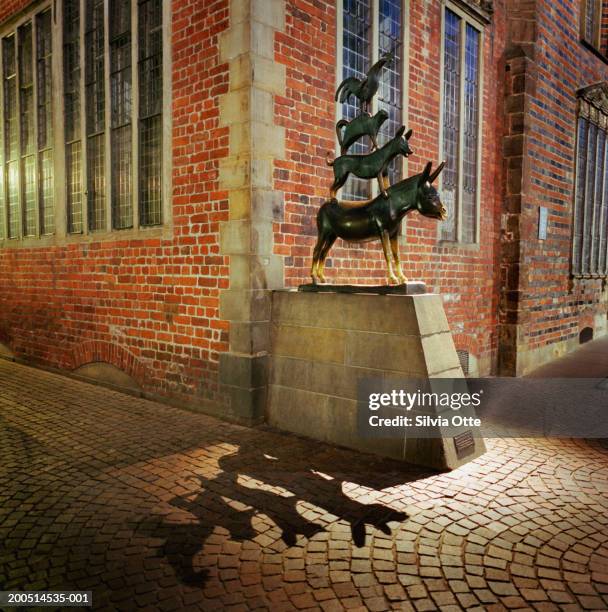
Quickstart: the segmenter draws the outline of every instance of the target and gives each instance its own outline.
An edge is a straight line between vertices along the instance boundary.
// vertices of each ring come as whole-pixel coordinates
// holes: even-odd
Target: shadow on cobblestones
[[[208,572],[196,568],[196,559],[203,550],[205,541],[218,527],[227,530],[232,541],[243,542],[254,540],[258,533],[253,524],[259,516],[273,523],[280,529],[280,539],[288,547],[296,546],[299,535],[310,541],[316,534],[327,531],[327,517],[333,522],[339,520],[349,525],[352,542],[359,549],[365,545],[368,526],[374,528],[391,537],[393,528],[407,519],[406,513],[395,511],[383,504],[361,502],[345,495],[343,475],[335,475],[336,460],[321,456],[317,459],[292,453],[282,457],[261,452],[258,444],[250,442],[240,446],[236,453],[224,456],[218,460],[220,472],[214,479],[199,475],[195,477],[201,488],[195,492],[173,498],[170,502],[172,506],[196,518],[195,522],[185,524],[163,521],[162,517],[142,523],[137,527],[148,536],[165,540],[158,550],[159,555],[167,558],[184,584],[203,585]],[[403,475],[385,473],[366,476],[364,486],[372,488],[403,484]],[[303,502],[325,511],[317,516],[301,514]]]
[[[399,610],[520,609],[553,610],[608,609],[608,445],[600,440],[489,439],[488,453],[456,471],[440,474],[286,435],[262,427],[252,430],[0,360],[0,586],[10,590],[92,590],[95,610],[205,610]]]

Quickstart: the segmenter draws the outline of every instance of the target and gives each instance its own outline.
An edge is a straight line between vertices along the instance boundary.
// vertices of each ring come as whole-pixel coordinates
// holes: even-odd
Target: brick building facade
[[[0,352],[37,365],[139,386],[146,394],[246,422],[262,419],[268,375],[271,291],[306,283],[316,234],[313,217],[328,193],[333,174],[325,163],[327,152],[336,150],[335,121],[349,110],[333,102],[336,86],[344,76],[364,70],[382,51],[395,50],[398,61],[378,97],[395,122],[411,126],[413,155],[392,175],[419,173],[427,161],[449,158],[440,184],[453,219],[443,226],[414,214],[408,217],[400,243],[405,274],[442,294],[455,342],[471,375],[518,375],[576,346],[581,336],[606,334],[606,241],[608,202],[604,189],[607,101],[606,14],[601,2],[530,0],[161,0],[13,1],[0,7],[2,137],[0,211]],[[330,282],[383,282],[386,269],[379,244],[349,246],[336,244],[326,271]],[[344,189],[364,197],[353,183]]]

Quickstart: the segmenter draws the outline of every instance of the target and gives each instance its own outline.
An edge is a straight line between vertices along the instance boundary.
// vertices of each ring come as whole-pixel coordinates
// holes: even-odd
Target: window
[[[391,65],[385,68],[378,93],[372,103],[372,114],[383,108],[388,112],[389,118],[382,126],[378,138],[380,146],[392,138],[403,122],[403,15],[402,0],[343,0],[342,9],[342,51],[341,80],[351,76],[363,78],[371,66],[386,52],[394,52],[395,58]],[[342,189],[343,199],[359,200],[371,197],[370,182],[351,177]],[[359,111],[358,101],[353,97],[338,109],[340,116],[350,121],[356,117]],[[402,177],[403,158],[396,158],[389,167],[389,179],[392,184]],[[371,144],[366,137],[350,147],[349,153],[362,154],[369,152]]]
[[[14,30],[0,34],[1,101],[0,160],[0,240],[51,235],[60,226],[63,233],[74,234],[162,225],[163,221],[163,1],[158,0],[64,0],[22,18]],[[57,218],[56,193],[59,182],[65,190],[65,218]],[[52,74],[53,56],[58,54],[63,68],[62,79]],[[53,108],[57,104],[64,121],[59,125],[55,124]],[[58,23],[57,35],[53,37],[52,23]]]
[[[583,40],[597,49],[600,49],[602,6],[602,0],[581,0],[581,36]]]
[[[607,249],[608,215],[608,85],[596,85],[580,92],[577,134],[576,171],[572,250],[572,274],[576,276],[599,276],[604,277],[608,275]]]
[[[442,200],[448,212],[448,219],[441,224],[440,235],[442,240],[464,243],[478,243],[478,225],[481,133],[480,128],[481,104],[481,62],[482,34],[480,28],[459,10],[445,7],[443,20],[442,95],[442,158],[447,162],[442,175]]]

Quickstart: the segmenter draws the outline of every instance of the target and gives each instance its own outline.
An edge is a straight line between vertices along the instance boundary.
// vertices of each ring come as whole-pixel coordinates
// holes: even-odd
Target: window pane
[[[585,0],[586,4],[585,7],[584,34],[584,39],[591,44],[597,44],[597,35],[599,28],[600,9],[601,7],[600,0]]]
[[[584,206],[583,225],[582,273],[588,274],[590,270],[591,239],[592,223],[592,217],[594,205],[595,192],[594,188],[595,184],[596,158],[597,138],[598,130],[596,124],[590,123],[588,137],[587,164],[587,180]]]
[[[110,49],[110,67],[112,132],[111,136],[112,158],[112,182],[113,226],[118,229],[133,227],[132,189],[131,128],[131,5],[130,0],[111,0],[110,22],[111,26]]]
[[[353,76],[363,78],[370,67],[371,45],[371,0],[344,0],[343,9],[343,79]],[[356,200],[366,199],[370,197],[370,185],[368,181],[351,176],[341,191],[341,199]],[[350,101],[342,105],[342,117],[347,120],[351,120],[357,116],[359,111],[358,101],[352,96]],[[360,140],[349,149],[349,154],[363,154],[368,152],[371,144],[367,137]]]
[[[80,46],[79,29],[80,19],[79,0],[64,0],[64,22],[63,27],[64,45],[64,101],[65,123],[67,196],[68,231],[72,233],[82,232],[83,228],[82,209],[82,170],[80,134]]]
[[[478,174],[478,146],[479,124],[479,66],[480,34],[476,29],[467,24],[466,29],[465,70],[464,140],[463,163],[462,217],[462,241],[466,243],[472,243],[476,242],[477,218]]]
[[[139,61],[138,65],[140,106],[139,111],[140,122],[139,147],[139,175],[140,221],[141,225],[154,225],[162,223],[162,90],[163,86],[162,75],[162,0],[145,0],[139,3]]]
[[[52,141],[52,75],[51,71],[52,53],[51,26],[51,14],[49,10],[37,16],[37,91],[38,105],[37,114],[38,118],[39,186],[41,234],[51,234],[54,230],[53,164]]]
[[[389,118],[382,126],[379,135],[379,144],[382,145],[395,136],[403,121],[402,112],[402,75],[403,71],[402,54],[402,15],[401,0],[379,0],[379,57],[386,52],[394,52],[395,58],[391,65],[384,69],[378,97],[378,108],[387,111]],[[391,164],[389,168],[389,180],[392,185],[401,179],[403,163],[403,156],[398,156]]]
[[[595,274],[598,272],[599,252],[600,241],[599,236],[601,207],[603,191],[604,167],[604,158],[606,139],[606,135],[604,131],[598,129],[595,177],[595,184],[594,205],[592,213],[592,222],[591,255],[590,272]]]
[[[449,216],[441,225],[441,239],[446,240],[456,240],[457,236],[456,219],[458,206],[459,162],[460,120],[460,77],[461,19],[450,10],[446,8],[445,19],[444,60],[443,138],[443,155],[446,165],[442,173],[442,200]]]
[[[105,76],[104,41],[104,5],[103,0],[90,0],[87,4],[85,31],[86,48],[85,55],[86,124],[87,138],[87,185],[88,221],[90,231],[106,228],[106,189],[105,156],[105,90],[104,86]]]
[[[598,270],[600,274],[605,274],[608,272],[607,263],[608,219],[608,176],[606,176],[608,169],[608,138],[605,138],[604,151],[603,193],[602,202],[602,207],[600,212],[599,247],[599,255]]]
[[[15,35],[3,39],[3,75],[4,97],[4,156],[6,164],[5,171],[7,189],[6,202],[8,217],[7,237],[14,238],[20,236],[19,223],[18,151],[18,133],[16,63]]]
[[[36,202],[35,179],[35,141],[33,81],[32,30],[31,22],[18,29],[19,57],[20,132],[22,189],[24,208],[24,236],[32,236],[36,234]]]
[[[578,121],[577,156],[576,179],[576,192],[574,214],[573,253],[573,272],[576,274],[581,273],[582,267],[581,259],[583,228],[583,218],[586,186],[587,162],[586,156],[587,152],[588,123],[585,118],[580,117]]]

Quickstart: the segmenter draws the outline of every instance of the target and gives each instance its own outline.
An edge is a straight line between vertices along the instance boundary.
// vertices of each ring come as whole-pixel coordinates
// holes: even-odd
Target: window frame
[[[441,10],[440,54],[440,105],[439,128],[439,155],[443,158],[444,142],[444,127],[445,105],[444,91],[445,83],[445,44],[446,10],[450,10],[461,19],[460,25],[462,42],[460,50],[460,58],[461,66],[466,66],[466,25],[472,26],[479,34],[479,62],[478,66],[479,76],[478,100],[477,169],[477,183],[475,223],[475,240],[471,242],[463,242],[462,217],[462,203],[464,159],[464,130],[465,114],[462,110],[465,104],[465,71],[461,69],[459,95],[460,112],[459,121],[458,168],[458,205],[455,222],[456,232],[456,238],[452,240],[441,238],[441,228],[437,230],[437,240],[440,245],[476,250],[480,249],[480,235],[483,150],[484,72],[485,27],[482,21],[472,16],[471,12],[465,10],[450,0],[442,0],[440,4]],[[443,173],[440,177],[440,194],[443,190]]]
[[[574,150],[574,172],[571,227],[570,264],[570,276],[575,279],[608,279],[608,100],[608,85],[598,84],[581,90],[577,93],[575,149]],[[596,136],[593,180],[594,184],[593,208],[588,207],[586,198],[589,185],[589,139],[591,124],[595,126]],[[582,171],[579,162],[580,120],[586,121],[586,152],[584,160],[584,196],[579,209],[579,179]],[[597,177],[597,158],[599,135],[601,131],[604,135],[604,148],[602,153],[603,167],[603,176]],[[601,183],[601,200],[599,207],[595,197],[598,192],[599,183]],[[589,260],[585,264],[585,248],[588,242],[589,248]],[[585,235],[585,227],[588,223],[588,211],[591,215],[589,226],[589,234]],[[580,242],[576,236],[577,228],[582,225]],[[603,258],[604,270],[598,270]],[[595,247],[598,243],[597,256],[595,258]],[[597,270],[592,270],[594,262]],[[596,236],[596,217],[597,221],[597,239]]]
[[[133,77],[132,116],[135,124],[132,131],[133,181],[133,228],[114,229],[111,213],[112,203],[108,193],[107,198],[107,221],[104,229],[90,231],[87,214],[86,153],[83,149],[82,168],[83,231],[79,233],[68,232],[66,176],[66,167],[63,25],[64,1],[39,0],[0,24],[0,42],[13,34],[18,47],[17,31],[25,24],[31,23],[35,58],[37,17],[47,10],[51,11],[52,139],[54,184],[53,188],[54,208],[54,233],[40,234],[41,199],[38,188],[38,171],[36,175],[37,211],[36,235],[28,236],[24,234],[24,204],[22,192],[23,177],[20,168],[19,179],[19,237],[8,238],[8,208],[6,199],[4,114],[0,118],[0,186],[0,209],[4,222],[4,236],[0,236],[0,248],[32,248],[75,243],[158,237],[168,238],[173,235],[172,190],[173,186],[172,132],[173,118],[170,111],[163,112],[161,125],[162,147],[161,176],[162,180],[161,197],[162,224],[145,226],[139,225],[140,201],[138,180],[140,160],[138,155],[140,131],[138,92],[139,35],[132,36],[131,67]],[[172,0],[162,0],[162,108],[172,109],[172,51],[171,42]],[[86,6],[86,0],[80,0],[80,59],[81,81],[79,85],[81,94],[80,106],[82,142],[86,144],[84,63],[85,25],[82,12]],[[111,183],[111,164],[106,160],[106,177],[109,193]],[[139,0],[131,0],[131,17],[137,17]],[[109,58],[108,41],[106,36],[104,53],[107,73]],[[104,0],[105,25],[107,25],[109,14],[109,0]],[[135,18],[131,25],[131,31],[138,35],[139,20]],[[0,108],[4,110],[4,82],[0,88]],[[35,106],[34,115],[35,137],[38,138],[37,111]],[[4,65],[3,45],[0,43],[0,67]],[[109,90],[105,89],[106,107],[110,106]],[[37,89],[38,77],[34,74],[34,93]],[[19,56],[17,50],[16,67],[19,71]]]
[[[603,2],[600,0],[596,9],[596,14],[594,22],[595,26],[595,30],[593,34],[593,39],[589,40],[586,35],[586,23],[589,7],[589,0],[581,0],[580,23],[580,37],[582,42],[589,46],[595,51],[601,53],[601,42]]]
[[[402,69],[401,74],[402,84],[401,101],[403,125],[407,127],[409,95],[409,51],[410,35],[409,22],[410,0],[402,0],[401,23],[401,30],[403,34],[402,43]],[[334,89],[335,91],[343,80],[343,57],[344,41],[343,22],[344,0],[336,0],[336,76]],[[370,67],[379,59],[379,50],[380,34],[379,30],[380,0],[370,0],[371,6],[371,31],[370,46],[371,50]],[[343,118],[342,111],[342,103],[335,101],[335,121],[339,122]],[[401,155],[401,177],[406,178],[408,169],[408,159]],[[371,181],[370,198],[376,197],[380,192],[377,181]],[[378,110],[378,103],[377,96],[373,97],[370,112],[373,116]],[[341,154],[340,145],[336,134],[334,138],[334,149],[336,157]]]

